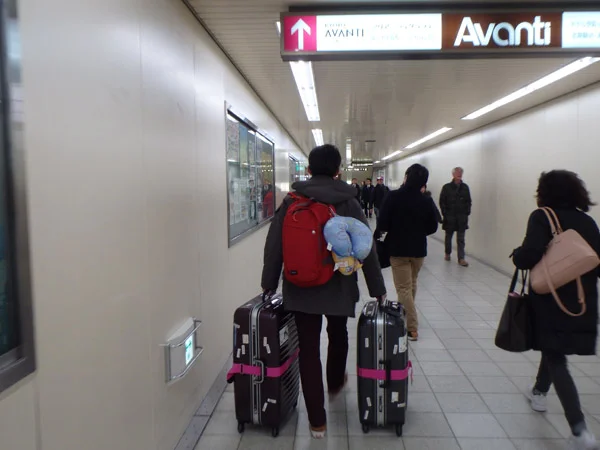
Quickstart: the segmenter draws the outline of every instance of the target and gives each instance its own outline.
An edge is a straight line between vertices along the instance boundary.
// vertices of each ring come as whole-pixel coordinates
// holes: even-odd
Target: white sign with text
[[[325,15],[317,17],[317,51],[375,51],[398,50],[440,50],[442,45],[442,14],[399,14],[394,15]]]

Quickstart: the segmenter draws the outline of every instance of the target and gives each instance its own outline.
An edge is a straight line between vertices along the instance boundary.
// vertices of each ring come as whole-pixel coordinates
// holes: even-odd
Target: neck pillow
[[[349,217],[335,216],[326,223],[323,233],[328,244],[328,248],[332,251],[336,269],[345,275],[349,275],[353,273],[361,267],[363,262],[370,253],[373,245],[373,239],[371,231],[368,226],[356,219]]]

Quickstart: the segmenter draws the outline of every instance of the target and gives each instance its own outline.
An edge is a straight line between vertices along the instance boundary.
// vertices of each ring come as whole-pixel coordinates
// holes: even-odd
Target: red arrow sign
[[[303,52],[317,52],[317,20],[316,16],[285,16],[283,22],[283,27],[284,51]]]

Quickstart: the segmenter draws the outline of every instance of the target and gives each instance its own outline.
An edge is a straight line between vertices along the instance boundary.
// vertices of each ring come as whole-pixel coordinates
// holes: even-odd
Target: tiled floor
[[[355,320],[350,321],[351,349],[348,362],[350,378],[346,393],[328,406],[328,438],[319,442],[309,437],[307,416],[301,398],[299,410],[289,421],[277,439],[270,437],[270,430],[248,428],[242,437],[237,433],[231,385],[224,393],[195,450],[245,449],[278,450],[331,449],[482,450],[546,450],[563,449],[569,432],[559,401],[554,393],[549,394],[549,411],[544,414],[532,412],[523,393],[535,374],[539,355],[535,353],[511,354],[495,348],[493,341],[495,328],[504,303],[508,282],[505,276],[475,261],[466,269],[443,261],[443,248],[437,241],[431,240],[429,255],[419,280],[420,287],[417,296],[420,324],[420,340],[410,346],[415,371],[414,382],[409,388],[408,414],[403,438],[397,438],[393,429],[379,430],[363,435],[357,414]],[[571,370],[576,379],[590,428],[600,436],[600,357],[573,357],[571,361]],[[388,268],[384,271],[390,298],[395,299],[391,274]],[[365,281],[361,279],[361,292],[366,293]],[[323,333],[323,354],[327,336]],[[356,308],[359,315],[361,305]]]

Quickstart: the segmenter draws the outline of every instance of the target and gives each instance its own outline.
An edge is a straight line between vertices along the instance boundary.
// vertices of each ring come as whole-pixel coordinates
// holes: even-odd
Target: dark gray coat
[[[457,232],[461,232],[465,231],[469,228],[468,224],[468,220],[471,213],[472,201],[469,186],[463,183],[458,184],[451,182],[443,186],[439,201],[441,212],[443,216],[443,229],[446,231]]]
[[[284,277],[283,286],[283,299],[286,310],[314,314],[354,317],[356,304],[359,299],[359,291],[357,281],[357,275],[345,276],[336,271],[333,277],[326,285],[309,288],[302,288],[289,283]],[[324,203],[335,206],[337,215],[356,218],[366,224],[368,223],[356,198],[356,189],[344,182],[326,177],[318,176],[307,181],[295,183],[292,187],[297,193]],[[278,286],[283,267],[282,235],[284,218],[292,200],[288,195],[276,212],[267,237],[264,254],[264,263],[262,277],[262,289],[275,290]],[[370,254],[364,262],[363,271],[371,297],[378,297],[387,293],[374,245]]]

